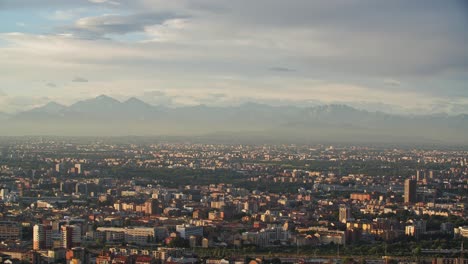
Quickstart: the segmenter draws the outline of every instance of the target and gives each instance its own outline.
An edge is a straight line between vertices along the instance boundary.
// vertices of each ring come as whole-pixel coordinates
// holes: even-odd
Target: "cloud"
[[[78,77],[76,77],[71,81],[74,82],[88,82],[88,79],[86,79],[82,77],[76,76]]]
[[[230,105],[234,103],[235,102],[229,95],[222,93],[210,93],[206,94],[202,94],[198,96],[191,96],[183,99],[189,99],[197,104],[213,105],[217,106]],[[175,98],[177,99],[181,99],[183,98]]]
[[[59,10],[54,11],[53,13],[48,15],[47,18],[53,20],[70,20],[74,19],[84,12],[84,9],[80,8],[79,9]]]
[[[393,86],[400,86],[403,84],[399,81],[394,79],[385,79],[384,82],[386,85]]]
[[[270,67],[269,69],[270,71],[281,72],[293,72],[297,70],[295,70],[290,68],[282,67]]]
[[[50,82],[46,83],[47,86],[53,88],[54,88],[58,86],[56,84],[52,82]]]
[[[465,71],[468,67],[468,55],[465,51],[466,35],[454,29],[460,29],[460,25],[466,24],[466,15],[461,12],[456,4],[445,6],[431,0],[430,5],[433,9],[418,4],[392,3],[375,3],[370,1],[319,2],[315,1],[294,1],[294,4],[282,1],[259,1],[246,3],[245,1],[228,1],[208,2],[213,6],[219,6],[222,15],[207,8],[202,8],[200,16],[196,16],[182,29],[169,26],[157,26],[148,28],[148,33],[176,43],[189,43],[208,46],[223,45],[228,53],[233,48],[250,47],[252,56],[260,56],[264,53],[274,54],[274,58],[284,57],[295,61],[295,65],[303,64],[305,70],[370,76],[401,75],[429,75],[442,73],[448,70]],[[390,16],[388,10],[394,11],[399,17]]]
[[[403,106],[415,103],[423,109],[431,109],[437,98],[443,98],[450,104],[454,98],[467,98],[466,78],[468,55],[465,47],[468,40],[464,26],[467,17],[456,2],[442,3],[430,0],[410,2],[398,0],[375,3],[371,0],[349,1],[319,1],[297,0],[287,2],[280,0],[234,1],[226,0],[176,1],[154,0],[121,0],[120,6],[110,5],[110,1],[77,1],[45,0],[4,0],[1,7],[12,13],[39,9],[49,13],[83,9],[75,21],[62,20],[48,21],[39,29],[29,28],[35,21],[28,21],[28,33],[12,33],[0,34],[0,72],[7,72],[0,82],[1,87],[8,87],[18,93],[30,94],[34,86],[31,80],[42,78],[60,83],[60,89],[54,89],[58,96],[67,97],[71,91],[80,90],[72,96],[85,96],[90,93],[116,93],[125,96],[142,95],[149,86],[157,91],[146,94],[156,103],[174,104],[204,99],[228,104],[244,98],[274,102],[297,102],[307,100],[355,102],[369,107],[387,109],[380,102],[391,105]],[[93,87],[86,87],[63,76],[73,76],[79,72],[93,81]],[[458,106],[449,109],[464,109],[462,101]],[[209,94],[224,94],[224,97],[214,97]]]
[[[387,113],[398,114],[407,114],[408,110],[398,105],[396,105],[375,101],[337,101],[332,103],[334,104],[347,105],[351,106],[355,108],[369,111],[374,112],[378,111]]]
[[[102,38],[111,35],[122,35],[135,32],[144,32],[145,27],[163,23],[164,21],[175,17],[175,14],[163,13],[140,13],[136,14],[126,15],[110,14],[106,14],[98,16],[88,17],[84,17],[77,20],[73,26],[62,27],[60,30],[63,32],[70,32],[75,35],[88,38]]]
[[[64,1],[62,0],[43,0],[39,1],[35,0],[2,0],[0,3],[0,10],[6,10],[23,9],[21,10],[30,9],[47,9],[49,10],[55,8],[67,8],[82,7],[88,5],[90,6],[95,4],[85,0]]]
[[[42,96],[7,96],[1,97],[0,95],[0,102],[1,102],[3,106],[0,112],[4,111],[7,112],[12,113],[22,111],[43,105],[51,101],[52,100],[48,97]]]
[[[429,110],[429,113],[445,113],[454,114],[463,113],[468,114],[468,99],[458,98],[456,99],[450,100],[446,100],[440,99],[436,100]]]
[[[103,4],[105,3],[113,5],[121,5],[121,2],[117,1],[105,0],[87,0],[91,3],[98,4]]]
[[[165,92],[157,90],[151,90],[149,91],[145,91],[139,98],[150,104],[155,105],[169,106],[173,106],[174,104],[175,97],[173,96],[167,95]]]
[[[167,93],[157,90],[151,90],[153,91],[148,91],[144,93],[144,96],[148,96],[155,97],[165,96],[166,94]]]
[[[87,0],[91,3],[98,4],[108,4],[118,6],[122,4],[118,1],[104,0]]]
[[[213,93],[208,95],[216,99],[219,99],[227,97],[227,95],[223,93]]]

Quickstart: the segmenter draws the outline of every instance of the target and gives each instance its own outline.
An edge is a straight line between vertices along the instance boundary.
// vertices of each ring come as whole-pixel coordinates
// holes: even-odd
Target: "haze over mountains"
[[[77,102],[69,106],[51,102],[41,107],[11,115],[0,114],[1,126],[0,135],[117,136],[176,136],[199,137],[231,141],[273,141],[289,143],[319,142],[402,143],[421,143],[448,144],[468,142],[468,115],[449,116],[444,114],[420,116],[405,116],[360,110],[344,105],[329,105],[309,107],[275,106],[253,103],[246,103],[239,106],[215,107],[202,105],[186,107],[172,108],[150,105],[134,97],[122,102],[107,96],[102,95],[95,98]]]

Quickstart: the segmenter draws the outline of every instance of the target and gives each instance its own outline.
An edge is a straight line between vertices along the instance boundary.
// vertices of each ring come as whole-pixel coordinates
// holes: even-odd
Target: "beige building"
[[[4,221],[0,221],[0,240],[17,240],[21,239],[22,231],[22,229],[20,225],[16,222]]]

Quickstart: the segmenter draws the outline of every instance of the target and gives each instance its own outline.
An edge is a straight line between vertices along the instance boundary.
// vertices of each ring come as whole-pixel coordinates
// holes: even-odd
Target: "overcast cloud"
[[[0,111],[10,112],[18,110],[11,98],[31,98],[31,107],[44,98],[67,104],[81,99],[104,94],[121,98],[136,96],[143,99],[148,96],[148,102],[173,106],[191,104],[231,105],[249,100],[259,102],[283,102],[305,106],[309,102],[344,102],[364,109],[399,112],[431,112],[466,113],[468,102],[468,49],[468,7],[465,1],[410,1],[338,0],[334,1],[278,0],[233,1],[229,0],[124,0],[63,1],[59,0],[2,0],[0,4],[0,16],[5,19],[0,26],[0,87],[5,93],[0,102]],[[52,80],[55,85],[44,85],[43,79]],[[27,100],[22,99],[22,107],[28,108]]]

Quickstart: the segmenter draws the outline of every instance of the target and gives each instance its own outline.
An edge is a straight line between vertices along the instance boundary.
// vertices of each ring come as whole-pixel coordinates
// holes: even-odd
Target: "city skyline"
[[[253,0],[0,0],[0,175],[0,264],[391,264],[468,264],[468,174],[468,2],[464,0]]]
[[[316,144],[294,145],[192,143],[140,138],[98,138],[36,137],[4,139],[0,137],[0,251],[3,260],[21,260],[25,263],[60,263],[103,264],[116,263],[145,264],[164,263],[187,264],[279,264],[283,263],[354,264],[364,263],[389,264],[466,263],[468,251],[462,247],[468,240],[467,196],[468,154],[467,149],[405,148],[390,146],[332,145]]]

